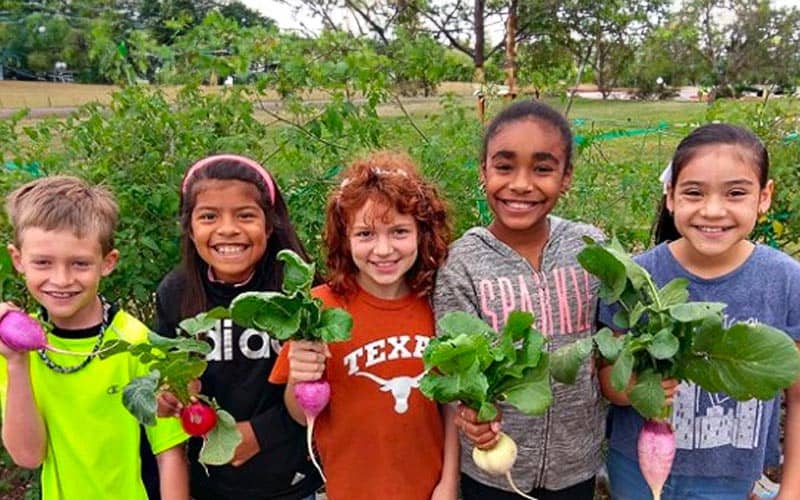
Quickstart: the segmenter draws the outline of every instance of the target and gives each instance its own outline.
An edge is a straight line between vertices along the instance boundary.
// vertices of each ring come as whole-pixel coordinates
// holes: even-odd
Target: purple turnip
[[[9,310],[0,320],[0,340],[12,350],[22,352],[44,349],[62,354],[80,356],[93,356],[98,353],[80,352],[76,352],[59,349],[52,346],[47,343],[46,333],[39,322],[24,312],[17,310]]]
[[[307,423],[307,443],[309,455],[313,463],[319,472],[323,480],[326,481],[324,474],[320,466],[316,460],[312,447],[313,430],[315,419],[327,405],[330,399],[330,384],[325,380],[319,380],[308,382],[300,382],[295,385],[293,390],[294,396],[299,406],[303,409]]]
[[[647,420],[641,430],[638,437],[638,456],[639,466],[643,476],[652,491],[653,500],[660,500],[663,487],[669,475],[676,452],[676,439],[670,423],[652,420]]]

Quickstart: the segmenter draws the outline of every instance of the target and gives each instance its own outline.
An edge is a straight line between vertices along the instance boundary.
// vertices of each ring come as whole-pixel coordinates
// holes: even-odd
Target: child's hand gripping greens
[[[311,382],[321,379],[325,369],[326,360],[332,356],[327,344],[321,342],[305,341],[291,341],[289,344],[289,384],[292,385],[299,382]]]

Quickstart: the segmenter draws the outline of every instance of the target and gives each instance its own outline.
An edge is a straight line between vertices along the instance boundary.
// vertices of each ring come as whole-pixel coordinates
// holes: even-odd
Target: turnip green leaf
[[[306,340],[332,342],[349,339],[352,321],[348,312],[337,308],[324,309],[320,300],[312,297],[310,291],[314,275],[313,265],[305,263],[298,255],[288,250],[279,251],[279,258],[285,262],[283,292],[245,292],[236,297],[230,305],[230,314],[235,323],[246,328],[254,328],[265,332],[279,340]]]
[[[531,415],[543,415],[552,404],[553,398],[548,370],[548,357],[545,352],[538,366],[528,369],[522,379],[509,383],[497,390],[501,399],[515,407],[522,412]]]
[[[547,356],[543,349],[545,341],[544,336],[532,327],[535,318],[529,313],[515,311],[509,314],[508,322],[501,333],[494,332],[488,325],[475,316],[462,312],[450,312],[439,319],[437,326],[441,336],[431,340],[423,355],[423,360],[428,371],[421,381],[420,389],[427,397],[443,403],[459,401],[477,411],[479,421],[491,421],[497,416],[496,401],[506,401],[521,411],[530,414],[541,414],[552,402]]]
[[[341,309],[335,308],[323,309],[319,319],[319,324],[318,328],[319,336],[323,342],[332,342],[343,341],[349,339],[353,324],[352,315]]]
[[[465,312],[459,311],[455,311],[445,315],[437,321],[437,327],[441,335],[456,336],[460,334],[473,334],[496,335],[489,326],[478,318]]]
[[[625,268],[624,264],[599,245],[590,245],[585,248],[578,254],[577,259],[583,268],[599,278],[601,284],[599,292],[600,298],[610,303],[617,301],[623,293],[627,281]]]
[[[571,384],[575,382],[580,367],[592,353],[592,338],[585,338],[567,345],[550,354],[550,370],[553,378],[557,381],[562,383]]]
[[[135,378],[123,388],[122,402],[126,409],[143,425],[150,426],[156,424],[156,412],[157,408],[156,391],[159,386],[160,374],[157,370],[153,370],[147,375]]]
[[[618,391],[622,391],[626,389],[629,383],[633,371],[634,361],[634,356],[630,349],[626,346],[621,351],[613,365],[611,373],[611,382],[613,387]]]
[[[312,284],[315,272],[315,266],[304,261],[295,253],[289,250],[282,250],[277,254],[277,259],[284,262],[283,271],[283,284],[282,289],[287,295],[292,295],[298,292],[305,294],[309,292]]]
[[[440,401],[453,401],[457,400],[479,403],[485,400],[485,395],[488,390],[488,383],[486,377],[481,373],[477,364],[473,365],[463,372],[445,375],[434,373],[429,373],[420,381],[420,391],[428,397]]]
[[[191,336],[196,336],[200,334],[205,333],[213,329],[220,319],[230,317],[227,308],[221,307],[216,307],[211,310],[183,320],[179,324],[179,328]],[[169,347],[168,341],[173,339],[160,340],[165,337],[158,339],[151,338],[150,343],[159,346]]]
[[[662,307],[667,307],[688,302],[689,296],[688,288],[689,282],[686,278],[675,278],[669,282],[659,290],[658,294],[660,303]]]
[[[705,344],[702,351],[695,350],[686,360],[685,374],[709,392],[724,392],[738,400],[745,400],[753,398],[769,399],[775,396],[780,390],[789,386],[796,381],[800,370],[800,358],[793,340],[782,332],[766,325],[752,325],[744,323],[737,323],[720,335]]]
[[[706,318],[718,314],[728,306],[723,303],[701,302],[689,302],[682,304],[677,304],[668,308],[670,316],[676,321],[687,323],[691,322],[704,320]]]
[[[649,369],[647,369],[638,374],[636,382],[630,390],[628,394],[631,404],[640,414],[646,418],[655,418],[659,417],[666,402],[664,391],[661,385],[662,378],[661,375]]]
[[[615,335],[612,330],[606,327],[602,327],[594,336],[594,340],[602,356],[607,360],[613,363],[616,359],[624,343],[624,337]]]
[[[647,351],[656,359],[663,360],[672,358],[678,351],[680,346],[678,338],[671,333],[671,329],[667,328],[664,328],[657,333],[652,339],[651,343],[647,347]]]
[[[216,425],[205,437],[199,456],[199,462],[209,465],[224,465],[229,463],[234,456],[235,451],[242,439],[241,434],[236,427],[235,419],[227,412],[220,409],[216,409],[218,421]]]

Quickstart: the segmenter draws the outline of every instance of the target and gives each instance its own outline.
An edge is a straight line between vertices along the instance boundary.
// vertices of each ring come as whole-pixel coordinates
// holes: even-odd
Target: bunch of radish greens
[[[216,402],[201,394],[190,394],[189,385],[205,371],[207,364],[205,357],[212,347],[200,337],[213,328],[218,320],[228,316],[226,308],[217,308],[184,320],[179,324],[182,334],[175,338],[163,337],[151,331],[147,333],[147,342],[131,344],[122,340],[110,340],[104,347],[102,359],[126,351],[150,367],[150,374],[133,379],[123,390],[123,405],[142,425],[155,425],[158,393],[163,390],[172,392],[183,405],[180,416],[182,426],[188,434],[204,438],[199,458],[200,462],[209,465],[225,465],[233,458],[235,450],[242,438],[236,427],[235,418],[219,407]]]
[[[509,314],[505,326],[499,334],[478,318],[463,312],[451,312],[441,317],[437,323],[440,335],[432,340],[422,356],[427,371],[420,383],[420,391],[428,397],[441,403],[460,402],[477,411],[479,422],[490,422],[497,417],[497,402],[504,402],[529,415],[543,415],[553,401],[548,368],[548,353],[544,351],[545,337],[533,327],[533,315],[515,310]],[[489,450],[473,449],[473,459],[478,467],[490,474],[505,476],[514,491],[527,498],[515,485],[511,476],[511,470],[517,456],[517,446],[511,438],[502,433],[499,442]]]
[[[671,414],[661,383],[665,378],[693,382],[708,392],[723,392],[737,400],[771,399],[796,381],[800,372],[800,356],[793,340],[783,332],[763,324],[736,323],[728,328],[724,327],[722,312],[726,303],[689,302],[688,280],[678,277],[658,289],[649,273],[632,259],[616,240],[603,246],[588,239],[587,245],[578,255],[579,264],[600,280],[599,296],[605,302],[619,307],[613,319],[617,335],[610,328],[602,328],[594,336],[564,347],[551,354],[551,373],[554,379],[567,383],[574,381],[579,365],[593,352],[612,365],[610,382],[615,390],[625,391],[634,376],[635,383],[626,391],[632,407],[647,420],[638,439],[639,466],[656,500],[670,472],[676,449],[674,433],[668,421]]]
[[[322,300],[311,297],[310,293],[315,274],[315,265],[304,262],[296,253],[283,249],[276,257],[283,262],[283,280],[281,292],[245,292],[236,297],[230,305],[230,316],[235,323],[246,328],[255,328],[269,333],[273,337],[281,341],[294,340],[306,340],[328,343],[349,340],[353,323],[351,315],[345,310],[338,308],[323,308]],[[293,391],[298,404],[304,411],[307,422],[307,439],[309,455],[323,478],[324,476],[312,450],[313,431],[315,419],[328,403],[330,398],[330,385],[325,379],[310,382],[302,382],[295,384]]]

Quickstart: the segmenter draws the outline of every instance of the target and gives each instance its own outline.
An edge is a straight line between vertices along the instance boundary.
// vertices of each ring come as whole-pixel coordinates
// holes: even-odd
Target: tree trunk
[[[475,0],[474,17],[475,43],[474,59],[475,71],[475,78],[477,82],[483,84],[485,81],[484,67],[485,45],[484,22],[484,12],[485,0]]]
[[[506,58],[505,62],[506,80],[506,84],[508,88],[507,98],[511,100],[515,98],[517,93],[516,84],[516,42],[517,20],[518,0],[510,0],[509,5],[509,10],[506,29]]]

